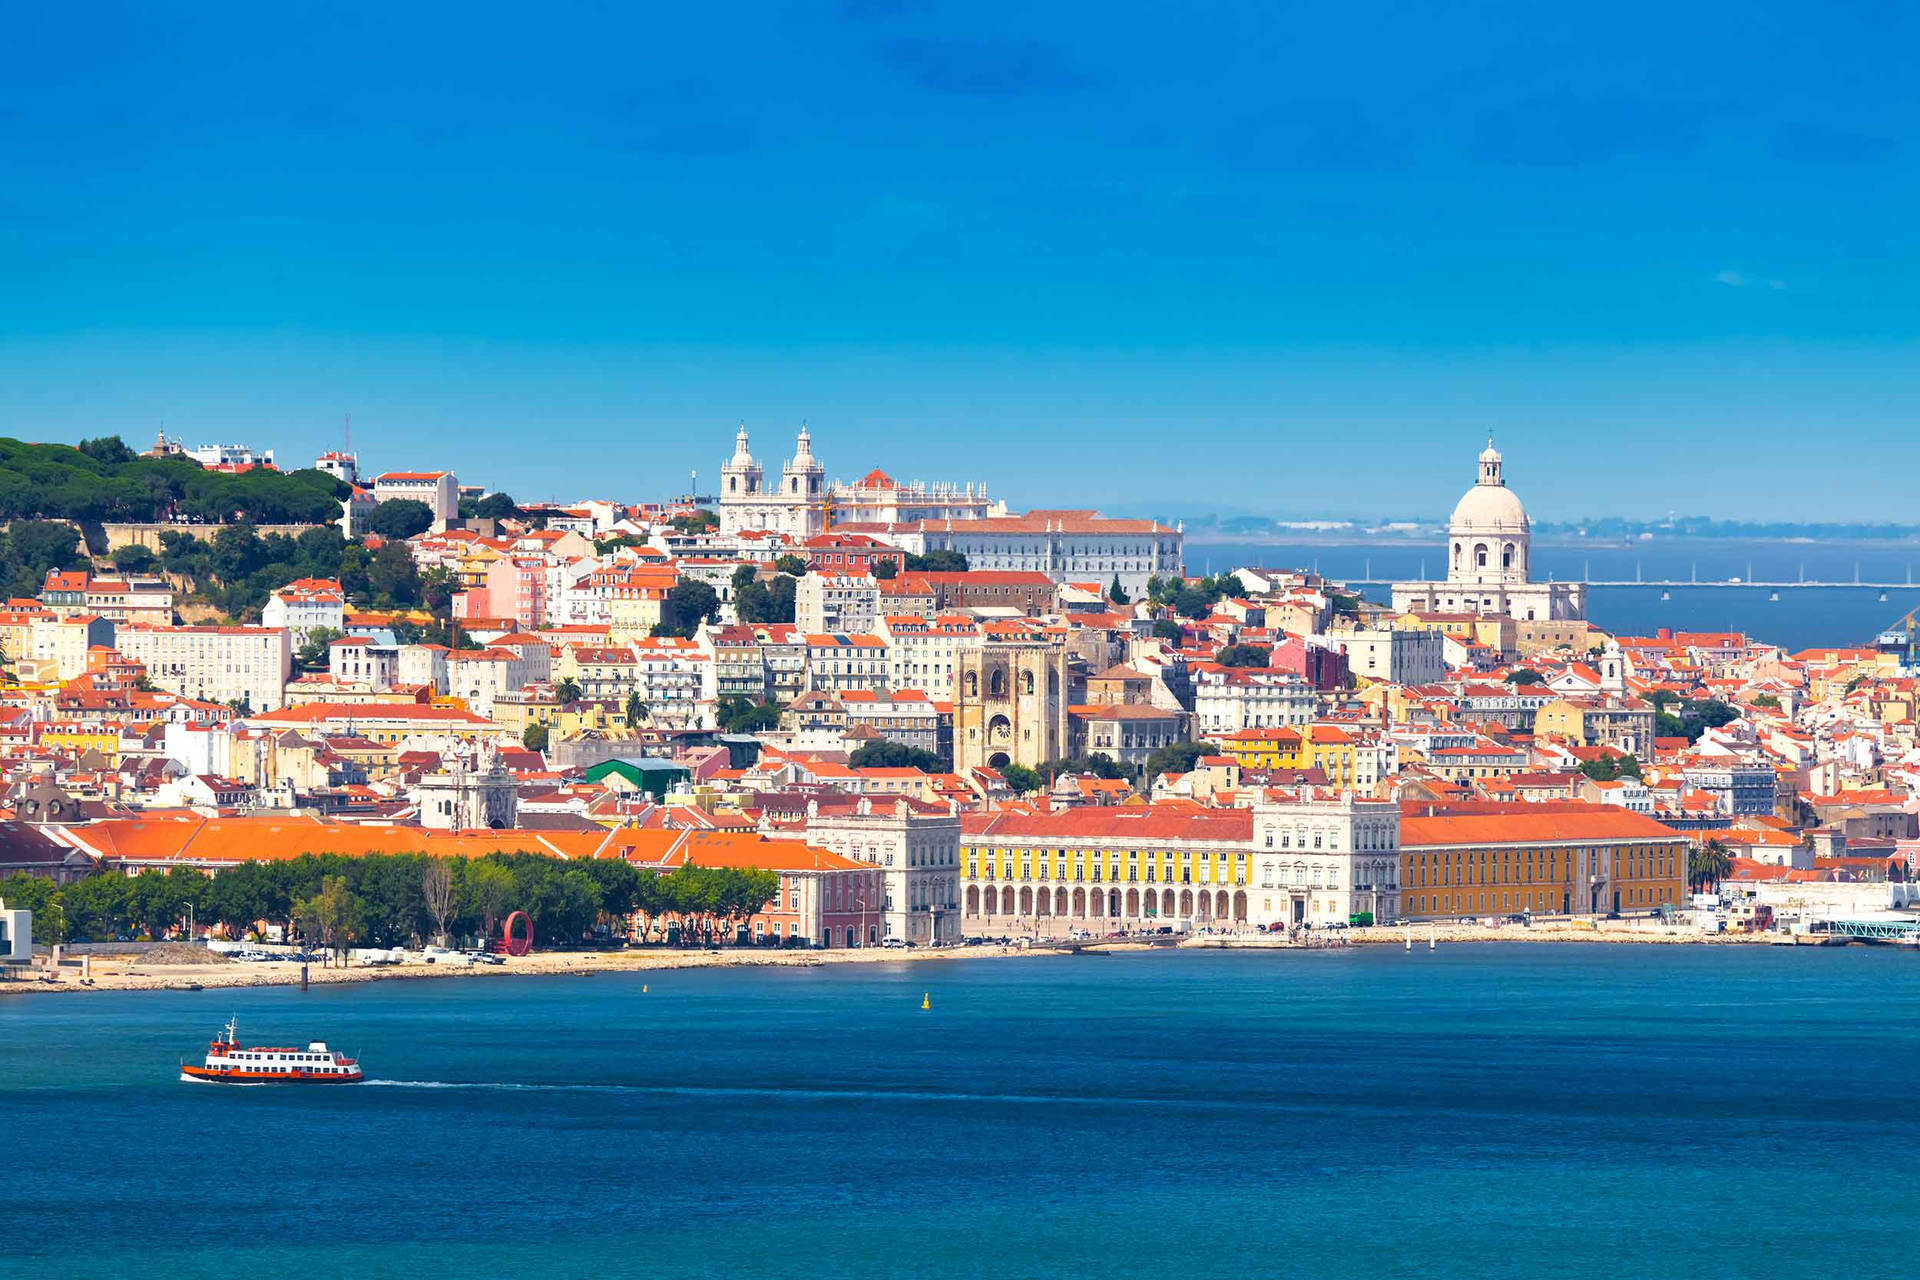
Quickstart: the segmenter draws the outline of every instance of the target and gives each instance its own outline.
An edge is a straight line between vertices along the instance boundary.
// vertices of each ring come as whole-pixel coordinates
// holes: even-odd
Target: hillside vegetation
[[[226,524],[244,520],[255,524],[320,523],[338,519],[346,489],[340,481],[314,469],[285,473],[260,468],[239,474],[209,471],[187,458],[146,458],[138,456],[116,436],[82,441],[79,447],[0,438],[0,520],[63,519],[79,522],[181,522],[199,524]]]

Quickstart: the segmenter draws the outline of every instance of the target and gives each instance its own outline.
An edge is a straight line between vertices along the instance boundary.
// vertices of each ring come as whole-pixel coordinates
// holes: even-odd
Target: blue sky
[[[1021,4],[835,0],[759,5],[43,5],[0,3],[0,432],[65,441],[96,433],[249,441],[298,460],[339,443],[346,412],[365,463],[380,468],[442,464],[520,497],[662,496],[717,468],[742,417],[772,463],[805,417],[832,473],[983,480],[1017,505],[1073,502],[1132,512],[1439,513],[1451,505],[1489,428],[1508,454],[1510,478],[1542,519],[1602,512],[1909,519],[1920,456],[1920,239],[1915,236],[1919,19],[1898,3],[1636,5]]]

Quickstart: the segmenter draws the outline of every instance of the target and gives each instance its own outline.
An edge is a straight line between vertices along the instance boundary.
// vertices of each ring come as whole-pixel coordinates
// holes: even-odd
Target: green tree
[[[62,887],[60,897],[66,916],[67,927],[74,939],[110,941],[124,934],[130,934],[134,926],[135,906],[132,879],[123,875],[103,874],[91,876]]]
[[[1594,781],[1612,781],[1625,778],[1640,779],[1642,775],[1640,765],[1636,757],[1630,754],[1623,755],[1610,752],[1604,752],[1593,760],[1583,762],[1577,767],[1580,773]]]
[[[1131,603],[1130,597],[1123,587],[1117,571],[1113,576],[1108,592],[1108,599],[1113,603],[1119,605],[1126,605]]]
[[[116,435],[84,439],[78,444],[78,451],[97,462],[109,467],[116,466],[134,461],[139,456]]]
[[[349,887],[345,875],[331,875],[324,878],[320,892],[295,904],[291,913],[305,936],[341,957],[365,926],[365,903]]]
[[[889,559],[880,559],[873,562],[871,566],[871,572],[874,579],[878,581],[894,580],[898,573],[898,568],[895,562]]]
[[[150,574],[158,566],[159,558],[149,547],[135,543],[130,543],[115,549],[111,558],[115,570],[123,574],[138,575]]]
[[[1172,602],[1175,609],[1181,614],[1194,619],[1202,619],[1209,616],[1218,597],[1215,593],[1190,585],[1182,585],[1177,589]]]
[[[384,608],[409,608],[420,602],[420,577],[414,560],[407,546],[400,542],[387,542],[374,552],[367,570],[367,584],[376,604]]]
[[[439,945],[447,946],[449,922],[458,911],[458,880],[448,859],[428,857],[422,871],[422,899],[426,910],[434,925],[434,937]]]
[[[792,623],[795,619],[795,577],[777,573],[771,580],[764,582],[751,578],[742,585],[736,572],[734,600],[735,615],[741,623]],[[742,567],[750,575],[752,570]]]
[[[1710,838],[1693,846],[1689,856],[1689,881],[1696,892],[1704,892],[1716,886],[1732,873],[1732,859],[1728,848],[1717,838]]]
[[[403,541],[427,532],[435,522],[433,510],[428,504],[414,499],[392,499],[379,503],[367,516],[367,527],[369,531],[387,539]]]
[[[808,565],[805,559],[796,554],[788,553],[780,555],[773,564],[777,572],[792,577],[804,576],[808,571]]]
[[[630,690],[626,698],[623,714],[625,724],[630,728],[636,728],[649,713],[648,705],[641,699],[637,690]]]
[[[719,527],[719,519],[714,511],[702,508],[688,514],[677,515],[670,520],[670,527],[680,534],[695,535],[716,531]]]
[[[1156,618],[1152,624],[1151,633],[1154,637],[1178,643],[1182,641],[1185,633],[1179,623],[1167,618]]]
[[[579,701],[582,696],[582,690],[576,679],[569,675],[561,679],[554,687],[555,696],[562,707],[571,706]]]
[[[717,710],[718,725],[722,732],[730,734],[752,734],[777,728],[780,720],[780,707],[769,703],[751,701],[740,695],[728,695],[720,698]]]
[[[481,519],[498,520],[519,518],[520,510],[510,495],[503,492],[496,492],[485,495],[473,504],[473,516]]]
[[[714,906],[717,914],[731,926],[728,931],[730,939],[736,936],[744,922],[764,910],[779,890],[779,879],[776,873],[755,869],[728,868],[722,871]]]
[[[651,630],[654,636],[691,638],[702,623],[717,619],[720,609],[719,596],[709,584],[693,579],[682,579],[671,588],[662,604],[662,621]]]
[[[512,872],[499,859],[489,858],[468,865],[464,883],[461,889],[461,899],[468,909],[477,915],[483,934],[492,938],[496,926],[514,895],[515,880]]]
[[[1017,763],[1009,763],[999,770],[1008,787],[1017,794],[1026,795],[1040,790],[1045,786],[1045,781],[1038,772],[1031,768]]]
[[[346,638],[344,632],[334,628],[318,627],[307,632],[305,641],[296,650],[294,656],[295,666],[299,672],[312,672],[326,670],[330,664],[330,647],[335,640]]]
[[[1522,668],[1512,671],[1508,677],[1508,683],[1517,687],[1537,685],[1544,682],[1544,677],[1537,671]]]
[[[940,772],[941,762],[936,753],[885,739],[877,739],[863,744],[848,756],[848,766],[856,768],[914,768],[926,773]]]
[[[42,943],[61,943],[71,940],[58,888],[51,879],[24,873],[17,873],[0,880],[0,901],[5,901],[10,908],[27,910],[32,913],[32,929],[35,940]]]
[[[453,597],[461,588],[457,575],[450,569],[444,566],[434,566],[419,575],[419,602],[434,616],[450,624]]]
[[[965,555],[956,551],[946,550],[934,550],[921,555],[908,554],[905,559],[905,569],[909,572],[968,572],[970,565]]]
[[[527,725],[522,734],[523,745],[529,750],[543,752],[547,750],[550,742],[550,731],[548,726],[536,723]]]
[[[1231,667],[1263,668],[1268,665],[1272,651],[1270,647],[1252,644],[1234,644],[1222,648],[1216,656],[1216,661],[1220,666]]]
[[[1144,766],[1143,777],[1149,784],[1159,776],[1170,773],[1181,774],[1191,771],[1201,756],[1215,753],[1218,749],[1212,742],[1175,742],[1158,749],[1149,756]]]

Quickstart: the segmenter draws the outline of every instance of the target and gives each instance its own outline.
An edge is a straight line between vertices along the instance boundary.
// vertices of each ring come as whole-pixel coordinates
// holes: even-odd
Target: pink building
[[[536,630],[544,623],[546,611],[546,564],[543,560],[513,557],[496,560],[487,567],[485,591],[489,608],[485,616],[511,619],[519,630]],[[479,602],[469,601],[470,608]]]

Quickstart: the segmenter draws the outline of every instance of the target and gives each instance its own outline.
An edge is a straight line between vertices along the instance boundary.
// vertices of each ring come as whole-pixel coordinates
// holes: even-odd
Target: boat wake
[[[1075,1104],[1102,1107],[1148,1101],[1186,1111],[1243,1110],[1250,1104],[1247,1099],[1166,1098],[1140,1099],[1067,1093],[1038,1095],[951,1090],[662,1085],[576,1082],[500,1082],[367,1079],[362,1086],[430,1090],[579,1093],[644,1097],[718,1098],[771,1098],[793,1100],[1025,1104]],[[1284,1103],[1275,1109],[1286,1111],[1312,1109],[1305,1104]]]

